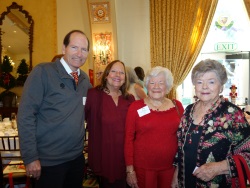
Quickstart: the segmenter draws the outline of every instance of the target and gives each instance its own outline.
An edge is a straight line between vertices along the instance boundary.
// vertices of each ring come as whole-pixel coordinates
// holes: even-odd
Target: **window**
[[[200,54],[197,59],[195,64],[197,64],[200,60],[209,58],[217,60],[226,66],[228,70],[228,75],[229,79],[225,86],[223,93],[223,97],[229,98],[230,89],[230,84],[235,84],[237,87],[237,92],[238,96],[236,102],[236,104],[240,105],[244,103],[247,96],[249,103],[249,67],[250,35],[250,28],[249,19],[245,7],[243,0],[219,0],[215,14],[207,37],[205,41]],[[191,72],[184,81],[182,85],[178,88],[177,93],[185,108],[189,104],[194,102],[194,88],[191,81]]]

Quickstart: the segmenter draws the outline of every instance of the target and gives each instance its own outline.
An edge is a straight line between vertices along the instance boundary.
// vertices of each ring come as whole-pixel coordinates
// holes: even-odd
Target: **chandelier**
[[[110,33],[106,33],[106,34],[101,33],[99,34],[95,34],[95,43],[93,49],[93,54],[94,63],[97,65],[106,65],[110,62],[112,58],[111,41],[111,35]]]

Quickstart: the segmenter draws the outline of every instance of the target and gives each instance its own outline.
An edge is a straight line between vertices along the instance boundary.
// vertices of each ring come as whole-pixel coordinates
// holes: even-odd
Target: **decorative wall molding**
[[[110,23],[111,21],[110,7],[109,2],[98,2],[94,3],[89,3],[89,8],[91,20],[92,24],[99,23]]]

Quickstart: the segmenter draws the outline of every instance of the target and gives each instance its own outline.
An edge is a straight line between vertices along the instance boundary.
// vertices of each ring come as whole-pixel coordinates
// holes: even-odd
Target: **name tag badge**
[[[193,169],[193,174],[199,167],[196,166],[194,170]]]
[[[150,113],[150,110],[148,106],[146,106],[142,108],[138,110],[137,110],[139,117],[141,117]]]
[[[83,97],[83,105],[87,104],[86,103],[86,97]]]

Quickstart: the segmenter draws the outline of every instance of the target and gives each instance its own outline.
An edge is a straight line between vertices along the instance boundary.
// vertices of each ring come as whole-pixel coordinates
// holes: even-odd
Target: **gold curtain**
[[[250,19],[250,0],[244,0],[244,3],[249,17]]]
[[[151,56],[151,67],[158,66],[166,67],[173,73],[174,79],[174,86],[168,96],[170,98],[176,98],[176,89],[184,80],[190,71],[200,51],[208,32],[218,1],[219,0],[150,0],[150,34]]]

